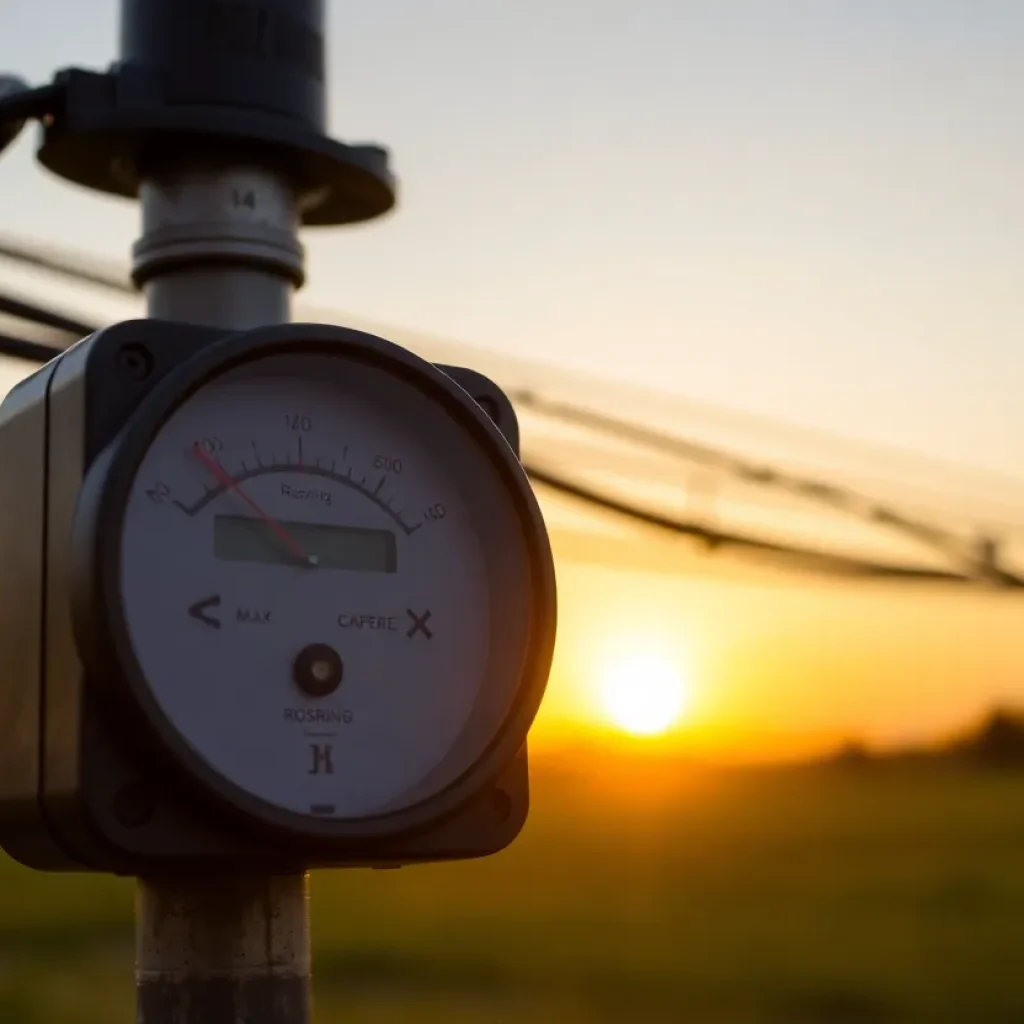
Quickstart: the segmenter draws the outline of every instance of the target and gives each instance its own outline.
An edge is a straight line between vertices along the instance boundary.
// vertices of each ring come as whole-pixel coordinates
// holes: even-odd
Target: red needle
[[[192,448],[196,456],[226,488],[233,490],[252,508],[288,549],[303,563],[307,565],[314,564],[305,550],[278,522],[267,514],[238,484],[227,472],[220,463],[205,452],[197,441]]]

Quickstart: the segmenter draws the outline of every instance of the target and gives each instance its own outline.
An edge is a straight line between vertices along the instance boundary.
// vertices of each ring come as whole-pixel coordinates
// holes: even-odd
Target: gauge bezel
[[[302,323],[273,326],[225,336],[192,356],[156,384],[87,471],[75,519],[73,548],[75,555],[72,612],[76,636],[88,674],[102,686],[111,682],[127,692],[148,730],[183,773],[222,808],[287,836],[326,840],[376,840],[416,831],[457,811],[496,778],[522,748],[544,695],[553,654],[556,612],[555,573],[546,527],[538,504],[517,457],[493,422],[463,389],[428,361],[385,339],[348,328]],[[284,809],[250,793],[212,768],[170,721],[149,688],[130,639],[121,598],[121,537],[129,497],[138,471],[153,441],[176,410],[203,386],[244,364],[274,356],[309,354],[360,361],[400,377],[436,401],[466,429],[492,465],[514,511],[528,557],[528,631],[521,678],[504,721],[474,762],[439,791],[408,807],[378,815],[345,819],[320,818]]]

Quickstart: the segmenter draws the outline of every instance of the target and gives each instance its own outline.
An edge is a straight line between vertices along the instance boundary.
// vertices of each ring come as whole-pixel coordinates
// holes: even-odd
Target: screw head
[[[124,785],[114,797],[112,808],[115,819],[125,828],[142,828],[151,821],[156,809],[155,798],[150,788],[143,783],[135,782]]]
[[[144,345],[137,343],[127,343],[118,350],[115,357],[116,367],[123,373],[132,379],[138,381],[145,380],[153,371],[153,357],[149,351]]]

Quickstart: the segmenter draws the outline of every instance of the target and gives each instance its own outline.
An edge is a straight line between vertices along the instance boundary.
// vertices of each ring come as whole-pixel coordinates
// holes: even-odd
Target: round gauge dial
[[[383,362],[298,350],[247,358],[204,380],[153,425],[123,490],[116,540],[117,630],[144,710],[170,745],[211,788],[262,817],[329,831],[333,825],[401,813],[441,794],[483,757],[521,700],[535,627],[536,539],[515,495],[514,457],[497,439],[467,427],[468,396],[426,386],[405,364],[399,373]]]

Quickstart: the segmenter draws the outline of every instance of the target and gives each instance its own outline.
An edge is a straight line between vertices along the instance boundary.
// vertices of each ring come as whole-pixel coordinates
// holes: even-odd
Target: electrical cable
[[[789,474],[744,460],[713,447],[667,434],[599,412],[542,398],[533,392],[519,390],[510,394],[512,400],[525,407],[545,415],[629,440],[647,448],[716,467],[746,482],[782,489],[797,496],[891,529],[938,551],[944,556],[973,565],[974,560],[963,548],[963,541],[953,533],[904,514],[889,506],[868,499],[846,488]]]
[[[698,523],[675,518],[625,502],[533,464],[524,464],[524,470],[535,483],[591,506],[676,535],[685,535],[701,541],[711,550],[729,547],[805,564],[810,568],[831,575],[892,580],[963,584],[977,582],[976,578],[953,572],[919,566],[881,563],[802,546],[779,543],[747,535],[713,529]],[[60,354],[63,349],[43,343],[0,333],[0,354],[44,364]],[[1005,587],[1024,588],[1024,579],[999,571],[989,581]],[[6,301],[0,295],[0,308]]]
[[[521,405],[551,416],[568,414],[600,417],[601,423],[589,421],[590,429],[627,436],[636,443],[726,469],[740,467],[739,475],[747,481],[769,486],[786,486],[788,482],[797,496],[822,502],[846,512],[878,506],[848,489],[775,471],[729,455],[711,446],[692,442],[602,414],[592,413],[579,407],[546,399],[528,389],[520,388],[509,395]],[[95,284],[119,293],[137,297],[138,293],[126,274],[113,269],[97,270],[95,260],[86,254],[63,249],[44,248],[8,234],[0,234],[0,257],[48,270],[79,282]],[[863,444],[843,438],[832,438],[810,429],[763,419],[752,414],[742,414],[686,401],[685,408],[693,408],[698,415],[726,415],[755,428],[762,426],[813,440],[864,448]],[[936,542],[956,544],[956,535],[909,517],[897,516],[901,529],[910,527],[913,538],[931,544]],[[308,309],[310,319],[342,323],[348,318],[334,311]],[[868,447],[863,452],[874,460],[901,454]],[[935,462],[934,467],[940,469],[958,468]],[[1013,523],[1015,529],[1023,524]]]
[[[43,326],[50,327],[65,332],[78,338],[95,332],[98,327],[62,314],[54,312],[31,302],[0,292],[0,313],[5,314]]]
[[[732,547],[803,562],[829,574],[892,580],[964,584],[980,582],[974,577],[951,571],[911,565],[900,565],[870,561],[811,548],[773,542],[747,535],[714,530],[695,522],[678,519],[622,501],[533,465],[523,465],[527,475],[537,484],[587,504],[673,534],[689,536],[702,541],[711,549]],[[1009,588],[1024,587],[1024,579],[1003,572],[994,582]]]
[[[0,355],[7,356],[36,363],[41,365],[62,354],[64,350],[44,343],[22,338],[0,332]]]
[[[60,253],[53,249],[29,244],[4,236],[0,236],[0,256],[22,264],[46,270],[82,283],[96,285],[123,294],[128,294],[137,297],[138,292],[127,277],[112,270],[96,270],[94,261],[92,266],[86,266],[76,258]]]
[[[968,574],[908,566],[893,566],[721,531],[675,519],[639,506],[630,505],[536,466],[528,470],[540,484],[598,507],[679,534],[688,534],[704,541],[711,547],[732,546],[788,558],[815,562],[844,574],[965,582],[982,579],[1007,587],[1024,586],[1024,579],[997,567],[981,564],[961,551],[959,539],[950,532],[904,515],[891,507],[870,500],[842,487],[785,473],[740,458],[711,446],[673,436],[602,413],[543,398],[531,391],[518,390],[509,394],[517,403],[545,415],[629,440],[648,448],[722,469],[748,482],[776,487],[890,528],[939,550],[944,556],[967,562],[973,571]],[[80,260],[0,236],[0,256],[125,294],[137,294],[129,280],[120,274],[87,268]],[[98,328],[0,293],[0,311],[69,333],[69,343]],[[61,353],[59,347],[0,333],[0,353],[43,363]],[[56,101],[48,86],[31,92],[40,106]]]

